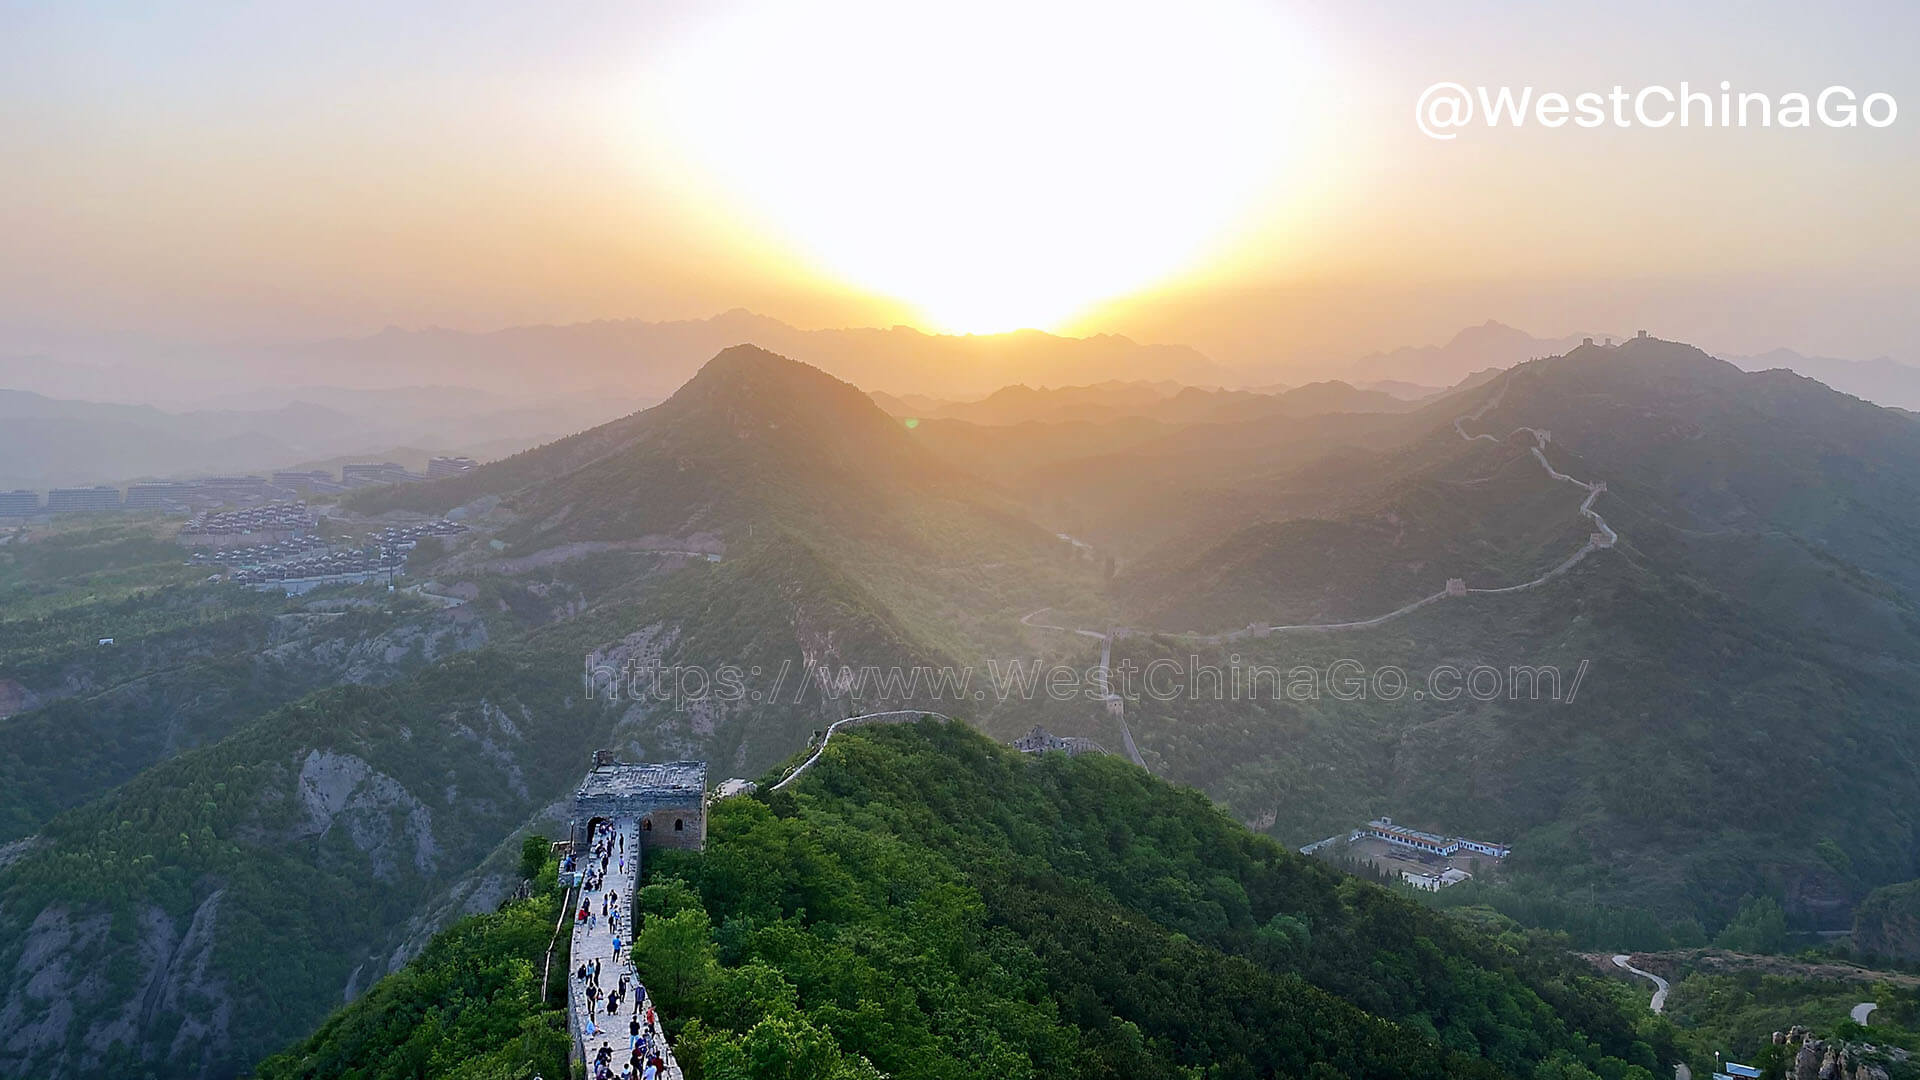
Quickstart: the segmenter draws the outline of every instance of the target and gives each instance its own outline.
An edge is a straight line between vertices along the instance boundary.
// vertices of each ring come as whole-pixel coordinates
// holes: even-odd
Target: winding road
[[[1611,959],[1616,966],[1632,974],[1652,981],[1656,988],[1651,1000],[1650,1009],[1655,1014],[1662,1014],[1670,988],[1667,980],[1650,972],[1637,968],[1631,964],[1631,957],[1626,954],[1616,954]]]
[[[1871,1013],[1878,1009],[1877,1003],[1871,1002],[1863,1002],[1854,1006],[1850,1012],[1850,1017],[1854,1022],[1864,1026],[1868,1024]]]

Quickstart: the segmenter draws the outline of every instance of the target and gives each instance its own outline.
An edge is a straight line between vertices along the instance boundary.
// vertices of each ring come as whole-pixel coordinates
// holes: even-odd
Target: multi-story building
[[[478,465],[472,458],[463,456],[435,456],[428,461],[427,478],[434,479],[461,474],[474,468]]]
[[[131,510],[165,508],[183,503],[196,492],[195,485],[177,482],[149,482],[133,484],[128,487],[124,503],[125,508]]]
[[[47,498],[47,510],[51,512],[80,512],[114,510],[121,508],[121,492],[116,488],[104,485],[87,488],[57,488],[49,491]]]
[[[0,492],[0,516],[22,516],[37,513],[40,509],[39,495],[35,491],[17,489],[9,492]]]
[[[353,463],[342,466],[342,482],[349,486],[369,484],[389,484],[400,483],[416,478],[401,465],[393,462],[380,463]]]
[[[330,485],[334,482],[331,473],[325,470],[284,470],[273,473],[273,482],[276,486],[295,489],[307,489],[319,485]]]
[[[1366,835],[1396,845],[1435,855],[1450,856],[1459,850],[1459,843],[1452,838],[1397,825],[1389,817],[1372,820],[1362,832]]]

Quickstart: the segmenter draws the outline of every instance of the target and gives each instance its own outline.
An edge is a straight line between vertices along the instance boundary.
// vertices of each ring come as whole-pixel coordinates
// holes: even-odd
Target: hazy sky
[[[1236,362],[1352,352],[1435,339],[1491,316],[1542,333],[1650,329],[1727,352],[1772,348],[1920,360],[1920,66],[1920,5],[1908,3],[1167,3],[589,3],[0,3],[0,321],[8,342],[123,333],[179,340],[288,339],[366,333],[389,324],[473,328],[611,317],[691,318],[742,305],[805,326],[905,322],[936,329],[991,330],[1026,324],[1190,342]],[[1840,85],[1892,94],[1904,111],[1886,130],[1470,128],[1445,144],[1419,134],[1413,108],[1424,86],[1440,81],[1573,92],[1682,83],[1781,94]]]

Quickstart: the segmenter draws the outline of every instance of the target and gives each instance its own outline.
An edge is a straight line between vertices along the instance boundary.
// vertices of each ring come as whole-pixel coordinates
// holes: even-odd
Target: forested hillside
[[[1677,1054],[1668,1029],[1652,1018],[1635,1019],[1608,984],[1518,937],[1496,941],[1246,832],[1193,792],[1174,788],[1113,757],[1020,756],[955,723],[924,722],[835,740],[827,756],[793,792],[724,800],[713,805],[707,852],[654,855],[638,902],[647,919],[633,947],[644,980],[675,1029],[677,1054],[692,1076],[723,1080],[861,1077],[1537,1077],[1648,1080]],[[542,1060],[533,1035],[549,1024],[533,992],[550,903],[510,909],[458,930],[296,1048],[262,1066],[261,1077],[408,1076],[422,1062],[448,1062],[428,1075],[508,1075]],[[466,1059],[489,1062],[487,1073],[458,1070]]]
[[[1920,593],[1912,586],[1920,486],[1920,423],[1784,372],[1748,374],[1683,344],[1645,338],[1529,362],[1408,418],[1418,433],[1365,450],[1345,449],[1256,476],[1206,474],[1205,502],[1174,537],[1119,568],[1105,620],[1137,629],[1115,640],[1115,663],[1320,669],[1340,660],[1410,673],[1410,692],[1398,698],[1141,696],[1128,722],[1150,765],[1222,798],[1245,821],[1272,821],[1275,834],[1303,844],[1383,813],[1439,829],[1514,842],[1504,885],[1471,887],[1520,919],[1575,930],[1591,947],[1658,947],[1720,932],[1747,897],[1773,896],[1797,930],[1843,931],[1869,889],[1920,873],[1920,820],[1912,812],[1920,751],[1907,718],[1920,698]],[[1555,666],[1564,696],[1577,669],[1587,671],[1576,699],[1555,703],[1513,684],[1482,701],[1426,697],[1428,672]],[[1367,620],[1439,591],[1455,577],[1473,592],[1376,626],[1336,634],[1284,633],[1225,641],[1190,638],[1248,626]],[[1590,492],[1549,475],[1532,448],[1544,435],[1544,462],[1562,475],[1608,485],[1592,499],[1619,537],[1558,577],[1542,578],[1581,548],[1596,527],[1579,511]],[[1062,487],[1063,517],[1102,496]]]

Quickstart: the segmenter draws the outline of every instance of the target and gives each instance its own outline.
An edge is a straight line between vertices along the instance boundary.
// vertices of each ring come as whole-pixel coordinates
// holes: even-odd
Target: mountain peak
[[[787,405],[808,400],[816,406],[833,400],[838,408],[879,412],[862,391],[816,367],[748,342],[721,349],[668,401],[693,401],[716,395],[733,399],[737,403],[748,403],[763,393],[792,396]]]
[[[1448,343],[1448,347],[1479,344],[1495,341],[1533,340],[1532,335],[1496,320],[1489,319],[1482,324],[1466,327],[1457,332]]]
[[[726,445],[739,452],[754,447],[788,463],[803,460],[853,465],[876,457],[893,465],[909,450],[903,428],[860,389],[813,366],[745,342],[722,350],[709,360],[692,379],[659,408],[665,419],[711,451]]]
[[[703,374],[709,371],[756,367],[775,368],[785,365],[817,371],[811,366],[773,352],[754,343],[740,343],[723,349],[717,353],[701,368]]]

